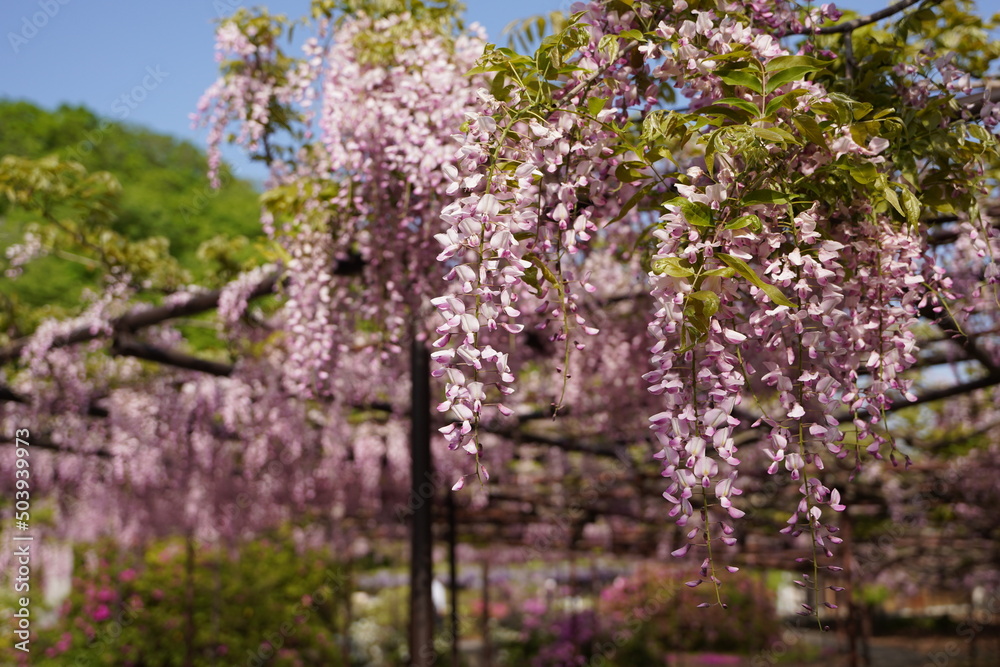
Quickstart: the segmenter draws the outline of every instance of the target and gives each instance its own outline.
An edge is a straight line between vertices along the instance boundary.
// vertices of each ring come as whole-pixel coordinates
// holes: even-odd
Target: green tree
[[[56,162],[43,166],[22,160],[59,159],[59,164],[75,163],[102,183],[105,210],[98,217],[93,209],[78,231],[106,241],[110,231],[121,243],[139,244],[145,248],[151,272],[159,262],[176,263],[171,279],[159,282],[155,289],[169,291],[180,281],[208,284],[229,279],[254,252],[253,244],[261,239],[256,186],[224,167],[222,174],[223,188],[212,190],[205,175],[205,154],[190,143],[141,128],[103,120],[86,108],[65,106],[49,112],[25,101],[0,101],[0,123],[6,130],[0,137],[0,156],[15,156],[23,161],[6,161],[2,178],[7,185],[37,178],[37,185],[53,177]],[[43,204],[37,197],[15,201],[11,189],[0,203],[0,246],[7,248],[23,242],[25,232],[35,231],[46,256],[27,264],[20,276],[0,276],[0,330],[11,336],[29,332],[42,317],[70,313],[78,306],[83,288],[101,289],[105,269],[82,237],[58,233],[49,218],[66,219],[65,200],[53,199]],[[96,193],[86,188],[78,192],[85,198]],[[70,179],[70,171],[63,169],[60,178]],[[104,171],[109,176],[97,178]]]

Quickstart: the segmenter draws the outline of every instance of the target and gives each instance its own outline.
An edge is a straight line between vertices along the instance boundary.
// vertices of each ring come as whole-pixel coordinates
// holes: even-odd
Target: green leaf
[[[786,298],[778,288],[763,281],[761,277],[755,273],[750,266],[740,259],[725,253],[715,253],[717,257],[749,282],[761,289],[770,299],[774,303],[791,308],[796,306]]]
[[[490,89],[491,94],[498,100],[505,101],[508,99],[508,91],[504,84],[505,84],[506,72],[498,72],[494,77]]]
[[[867,103],[855,102],[852,107],[852,113],[855,121],[860,120],[870,113],[873,108],[871,104]]]
[[[617,58],[620,51],[620,47],[617,35],[605,34],[601,38],[598,44],[598,51],[607,55],[610,60],[613,61]]]
[[[714,177],[715,154],[718,149],[720,134],[718,130],[711,133],[706,144],[704,158],[707,170],[710,175]]]
[[[994,143],[994,139],[992,134],[982,126],[975,124],[969,124],[967,128],[970,134],[979,141],[984,144],[990,145]]]
[[[807,92],[803,89],[796,89],[774,98],[767,103],[764,112],[764,117],[771,117],[779,108],[786,108],[790,109],[794,108],[796,98]]]
[[[856,181],[861,184],[870,184],[877,180],[879,175],[877,170],[873,164],[869,163],[863,163],[859,165],[850,165],[849,172]]]
[[[651,264],[651,268],[653,272],[659,275],[665,275],[676,278],[685,278],[694,275],[694,271],[688,267],[684,266],[681,259],[676,257],[667,257],[653,260]]]
[[[745,49],[739,48],[727,53],[710,56],[704,59],[706,61],[718,61],[720,62],[734,60],[738,61],[745,60],[751,60],[753,57],[751,53]],[[751,61],[755,63],[757,61]]]
[[[647,188],[639,188],[629,199],[623,206],[615,217],[609,221],[609,224],[621,220],[644,198],[648,195]]]
[[[746,124],[757,114],[752,114],[741,108],[734,108],[717,104],[713,104],[698,109],[696,113],[703,116],[719,116],[730,119],[739,124]]]
[[[751,227],[754,232],[762,230],[762,224],[760,218],[754,214],[747,214],[736,218],[725,225],[725,229],[732,230],[736,230]]]
[[[822,61],[808,56],[795,55],[791,56],[780,56],[773,59],[767,63],[765,70],[770,73],[786,70],[790,68],[809,68],[816,71],[826,68],[830,61]]]
[[[955,212],[955,200],[950,198],[951,190],[940,185],[928,187],[925,185],[922,195],[923,204],[927,206],[932,207],[939,212],[949,214]]]
[[[648,140],[654,137],[677,137],[682,144],[686,141],[687,128],[685,126],[686,116],[673,111],[661,110],[653,110],[642,122],[642,140]]]
[[[597,98],[596,97],[588,99],[587,105],[588,111],[591,116],[596,117],[598,113],[604,109],[608,101],[606,98]]]
[[[714,292],[706,290],[699,290],[686,295],[688,299],[695,299],[702,302],[702,314],[706,317],[710,317],[718,311],[721,302],[719,296]]]
[[[539,256],[532,252],[529,252],[524,254],[524,259],[528,260],[535,267],[541,272],[543,278],[552,285],[559,285],[560,281],[545,262]]]
[[[491,65],[489,66],[476,66],[466,72],[466,76],[470,76],[480,74],[491,72],[497,72],[506,70],[506,67],[502,65]]]
[[[848,124],[852,119],[848,114],[848,107],[844,103],[832,102],[816,102],[810,105],[813,112],[828,116],[840,124]]]
[[[776,128],[764,128],[754,127],[752,130],[753,134],[765,141],[782,144],[787,143],[798,143],[795,137],[787,132]]]
[[[615,175],[618,180],[623,183],[630,183],[641,180],[645,178],[643,174],[632,169],[633,162],[619,164],[616,169]]]
[[[911,225],[915,225],[919,222],[921,210],[921,204],[918,198],[908,189],[904,187],[902,193],[901,203],[907,220]]]
[[[811,143],[821,146],[828,150],[829,148],[826,137],[818,123],[812,116],[802,115],[797,115],[792,118],[792,122],[798,129],[804,138]]]
[[[757,105],[747,100],[733,97],[727,97],[716,101],[712,105],[726,105],[736,107],[744,110],[749,114],[755,116],[759,114],[760,110]]]
[[[635,41],[643,41],[645,38],[643,34],[640,30],[634,29],[630,29],[619,34],[619,37],[625,39]]]
[[[772,204],[779,205],[788,204],[790,201],[786,195],[773,189],[767,189],[765,188],[752,191],[746,194],[741,198],[744,205],[765,204]]]
[[[735,276],[736,274],[735,270],[727,266],[707,271],[703,273],[703,277],[714,277],[731,278]]]
[[[679,205],[686,220],[693,225],[703,227],[709,227],[713,225],[711,208],[701,203],[696,203],[686,199],[682,199]]]
[[[768,80],[765,90],[765,94],[770,94],[778,88],[783,85],[790,82],[800,80],[806,75],[816,71],[816,68],[806,67],[793,67],[776,73]]]
[[[538,268],[535,266],[531,266],[525,269],[521,280],[530,287],[535,295],[540,295],[541,291],[541,287],[538,275]]]
[[[761,82],[757,74],[747,70],[730,70],[717,72],[719,76],[725,83],[736,86],[744,86],[759,94],[763,92]]]
[[[899,198],[894,190],[890,187],[886,187],[882,193],[884,197],[900,215],[905,218],[906,215],[900,204]]]

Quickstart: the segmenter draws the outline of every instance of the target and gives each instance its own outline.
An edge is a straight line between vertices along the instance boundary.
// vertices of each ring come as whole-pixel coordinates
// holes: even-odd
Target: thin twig
[[[789,34],[834,34],[851,32],[856,29],[871,24],[900,12],[921,1],[922,0],[901,0],[881,10],[843,23],[816,29],[805,29]],[[943,0],[930,0],[930,4],[934,5],[939,4]]]

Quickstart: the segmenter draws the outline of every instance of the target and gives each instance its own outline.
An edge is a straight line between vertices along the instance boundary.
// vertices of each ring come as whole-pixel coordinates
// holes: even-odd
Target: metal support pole
[[[432,667],[435,656],[433,638],[435,616],[432,598],[433,564],[432,555],[432,512],[434,489],[430,444],[430,358],[426,345],[414,337],[411,348],[411,501],[414,509],[411,538],[410,640],[410,667]]]
[[[459,656],[459,638],[460,634],[458,622],[458,594],[456,546],[457,542],[457,525],[454,492],[449,490],[447,494],[447,510],[449,529],[449,541],[448,550],[450,583],[449,588],[450,598],[449,602],[450,610],[451,654],[452,667],[459,667],[460,663]]]
[[[490,607],[489,584],[489,562],[488,557],[485,557],[482,563],[482,611],[481,620],[482,642],[482,667],[492,667],[492,648],[490,638]]]

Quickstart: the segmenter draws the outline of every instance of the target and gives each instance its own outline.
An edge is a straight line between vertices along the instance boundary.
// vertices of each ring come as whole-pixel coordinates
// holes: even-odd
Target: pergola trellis
[[[604,547],[614,551],[654,553],[658,544],[655,536],[663,532],[663,522],[656,509],[662,483],[654,465],[645,466],[619,457],[630,445],[643,441],[643,437],[612,442],[600,437],[571,437],[536,425],[549,415],[544,410],[519,417],[512,423],[483,425],[483,431],[518,442],[525,457],[552,450],[594,461],[619,461],[621,470],[598,487],[605,493],[584,503],[573,499],[574,483],[560,479],[563,503],[555,502],[561,495],[536,491],[547,481],[525,475],[527,485],[509,484],[504,474],[494,476],[488,506],[473,511],[455,502],[454,493],[447,493],[444,513],[437,502],[420,502],[414,511],[412,538],[413,559],[412,613],[415,623],[411,654],[430,640],[430,580],[432,532],[435,526],[451,525],[447,532],[453,547],[458,524],[470,538],[524,545],[525,527],[533,523],[551,524],[555,515],[568,529],[564,547],[568,550],[583,546],[583,526],[603,518],[626,525]],[[82,327],[54,339],[52,346],[63,347],[108,337],[110,354],[133,357],[172,367],[223,377],[233,374],[235,366],[143,342],[139,332],[154,325],[211,311],[218,306],[221,290],[213,290],[170,305],[137,307],[110,323],[111,334]],[[1000,384],[1000,366],[980,344],[981,339],[998,334],[997,330],[964,333],[949,315],[926,310],[922,315],[937,324],[940,337],[927,342],[917,367],[925,368],[966,361],[976,369],[969,380],[921,392],[915,401],[895,400],[893,410],[977,392]],[[427,352],[421,344],[413,344],[413,386],[409,414],[412,427],[412,497],[418,496],[420,484],[431,474],[430,431],[433,425]],[[813,31],[822,34],[847,33],[897,14],[920,0],[899,0],[881,11]],[[938,217],[927,221],[929,246],[938,247],[954,242],[959,235],[947,226],[957,217]],[[999,85],[986,80],[981,91],[957,100],[959,108],[977,117],[985,102],[997,98]],[[110,459],[108,450],[79,451],[36,434],[33,445],[63,454],[80,454]],[[275,293],[283,279],[278,271],[262,279],[248,295],[251,300]],[[31,339],[25,338],[0,349],[0,364],[15,363]],[[332,275],[355,276],[362,270],[358,258],[350,258],[331,268]],[[30,403],[32,399],[0,385],[0,401]],[[88,416],[97,419],[106,418],[109,410],[98,401],[86,407]],[[358,406],[404,416],[407,409],[393,405]],[[1000,219],[1000,207],[994,206],[985,211],[995,227]],[[856,67],[848,38],[845,55],[848,72]],[[770,545],[751,560],[758,562],[778,552]],[[741,437],[752,443],[758,434],[751,426]],[[758,415],[739,414],[744,423],[753,423]],[[983,434],[1000,427],[1000,422],[979,428]],[[921,443],[921,447],[934,448],[933,443]]]
[[[483,432],[515,441],[523,458],[544,457],[551,450],[582,459],[584,467],[599,469],[597,482],[578,476],[553,482],[538,474],[510,473],[519,480],[509,483],[507,474],[494,475],[487,506],[473,510],[457,500],[453,492],[414,504],[411,527],[411,656],[433,641],[433,606],[431,600],[434,532],[448,541],[454,597],[455,550],[459,529],[466,541],[517,546],[537,555],[542,551],[571,552],[593,548],[630,555],[656,555],[664,530],[661,494],[663,484],[656,466],[628,458],[628,446],[650,441],[643,435],[611,442],[599,436],[569,436],[544,423],[550,411],[539,410],[502,423],[480,425]],[[72,346],[103,338],[110,339],[109,352],[180,369],[224,377],[232,375],[236,366],[145,343],[139,335],[146,328],[210,311],[218,307],[221,289],[195,295],[182,302],[158,306],[138,306],[110,322],[110,334],[83,326],[55,338],[52,347]],[[949,315],[925,311],[921,315],[936,322],[940,337],[926,341],[919,368],[966,361],[978,367],[971,380],[921,392],[914,402],[897,399],[890,408],[894,410],[966,394],[1000,384],[1000,367],[981,346],[979,341],[995,332],[964,333]],[[411,499],[421,496],[420,484],[433,477],[430,430],[438,424],[433,415],[428,351],[422,343],[413,342],[411,353],[411,405],[369,404],[357,408],[409,418],[411,426]],[[775,539],[743,549],[733,561],[754,566],[783,566],[806,553]],[[943,246],[958,238],[947,226],[954,218],[928,220],[930,245]],[[249,293],[249,301],[277,293],[283,278],[278,270],[259,281]],[[34,446],[68,454],[78,453],[110,459],[107,450],[79,451],[36,435]],[[546,549],[540,551],[527,530],[533,525],[560,526],[564,534],[546,540]],[[31,340],[24,337],[0,350],[0,364],[16,362]],[[609,538],[599,541],[584,538],[584,526],[602,521],[611,526]],[[358,261],[348,260],[335,267],[333,274],[346,277],[359,274]],[[32,400],[0,385],[0,401],[28,403]],[[99,400],[87,407],[88,416],[99,419],[109,416]],[[402,539],[402,523],[390,524],[384,537]],[[760,437],[751,426],[739,436],[747,444]],[[625,295],[612,301],[631,305],[643,295]],[[746,424],[754,422],[758,416],[744,410],[740,416]],[[988,544],[972,541],[965,546],[988,549]],[[542,491],[547,483],[558,488],[558,492]],[[614,462],[616,470],[608,473],[608,462]],[[1000,422],[983,430],[1000,427]]]

